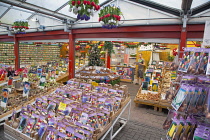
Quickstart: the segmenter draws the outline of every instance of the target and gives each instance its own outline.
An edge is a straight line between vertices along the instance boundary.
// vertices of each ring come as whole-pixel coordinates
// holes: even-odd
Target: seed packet
[[[110,90],[106,87],[101,87],[101,92],[104,93],[108,93],[108,90]]]
[[[97,128],[100,126],[98,124],[97,113],[92,113],[88,115],[88,120],[87,124],[91,126],[93,128]]]
[[[179,110],[182,111],[188,112],[187,111],[188,107],[190,103],[190,102],[194,95],[195,89],[194,84],[193,86],[189,86],[188,89],[189,87],[188,92],[184,101]]]
[[[40,77],[41,77],[42,73],[42,68],[37,68],[37,76]]]
[[[58,132],[56,136],[56,140],[66,140],[67,135],[63,133],[59,132]]]
[[[208,60],[207,65],[206,71],[206,75],[210,75],[210,60]],[[210,54],[209,52],[209,57],[207,58],[210,58]]]
[[[72,138],[73,139],[75,131],[74,130],[72,127],[67,127],[66,130],[66,134],[68,138]]]
[[[90,95],[83,95],[82,98],[82,103],[85,103],[90,101]]]
[[[36,125],[35,123],[34,129],[37,133],[40,128],[42,123],[47,123],[46,119],[45,121],[46,117],[42,115],[33,114],[33,116],[36,120]]]
[[[115,97],[116,101],[114,103],[114,110],[115,112],[119,110],[121,102],[121,98],[119,97]]]
[[[111,89],[108,90],[108,95],[112,96],[110,97],[115,97],[117,94],[117,90]]]
[[[57,122],[55,118],[50,118],[48,122],[48,126],[50,126],[56,128]]]
[[[105,102],[105,103],[104,107],[108,109],[110,112],[113,111],[113,105],[114,103],[112,99],[107,99]]]
[[[95,90],[98,92],[102,91],[101,90],[101,87],[99,86],[95,86]]]
[[[172,104],[171,104],[173,108],[177,111],[179,109],[183,102],[186,97],[187,93],[187,90],[185,85],[181,85],[181,86],[175,98],[173,99]]]
[[[71,120],[74,122],[79,121],[80,117],[80,111],[76,110],[73,110],[71,111],[69,116],[71,116]]]
[[[191,100],[189,105],[188,110],[187,112],[190,113],[196,114],[197,113],[196,104],[202,91],[202,88],[198,87],[195,87],[195,90],[194,95]]]
[[[56,140],[57,129],[56,131],[56,129],[52,127],[48,127],[46,131],[47,132],[46,136],[47,134],[46,139],[47,140]]]
[[[183,58],[180,63],[178,70],[179,71],[183,72],[187,72],[191,61],[192,57],[194,53],[194,49],[192,48],[186,48],[184,51]]]
[[[167,117],[163,124],[163,128],[164,130],[168,130],[171,125],[172,121],[172,117],[173,119],[176,115],[176,114],[175,110],[169,110]]]
[[[36,98],[35,105],[37,106],[41,106],[42,100],[41,98]]]
[[[27,124],[28,116],[24,115],[21,115],[20,124],[19,122],[18,130],[22,132],[26,126]]]
[[[46,75],[41,75],[39,86],[40,88],[44,89],[46,82]]]
[[[152,83],[152,91],[157,92],[158,90],[158,83]]]
[[[83,112],[81,115],[80,120],[80,121],[82,124],[86,124],[88,120],[88,116],[89,118],[88,114]]]
[[[70,80],[68,81],[67,82],[68,85],[73,85],[74,83],[74,81],[72,80]]]
[[[60,132],[64,133],[66,128],[66,125],[62,122],[58,122],[56,126],[56,130],[58,130]]]
[[[86,139],[85,136],[84,136],[80,134],[75,132],[74,134],[74,138],[72,139],[77,140],[85,140]]]
[[[55,111],[56,105],[56,104],[52,102],[51,101],[47,107],[47,112],[51,111]]]
[[[206,48],[204,51],[203,49],[203,54],[200,64],[198,68],[198,74],[206,74],[208,62],[209,60],[209,52]]]
[[[97,101],[97,96],[95,96],[91,95],[90,100],[90,101],[92,105],[96,105]]]
[[[47,124],[42,122],[40,125],[39,129],[38,130],[38,135],[39,139],[43,139],[42,138],[44,134],[47,129]]]
[[[117,90],[117,94],[118,96],[123,97],[124,95],[124,91],[122,90]]]
[[[199,93],[201,93],[198,100],[196,104],[196,108],[198,112],[198,114],[203,113],[204,109],[204,105],[208,94],[208,87],[202,87],[202,91]]]
[[[28,99],[29,95],[30,87],[30,83],[28,82],[24,82],[23,95],[23,97],[27,97]]]
[[[103,108],[106,100],[106,98],[98,98],[97,104],[98,108]]]
[[[195,74],[198,70],[198,68],[200,64],[202,57],[203,53],[203,49],[200,48],[196,49],[198,48],[194,49],[194,55],[192,57],[192,61],[191,59],[190,65],[188,71],[188,73]]]
[[[35,119],[29,118],[27,122],[27,124],[25,130],[25,134],[28,136],[30,136],[32,130],[35,124]]]
[[[9,94],[9,89],[8,88],[4,88],[2,91],[2,95],[0,105],[1,107],[6,108],[8,100]]]

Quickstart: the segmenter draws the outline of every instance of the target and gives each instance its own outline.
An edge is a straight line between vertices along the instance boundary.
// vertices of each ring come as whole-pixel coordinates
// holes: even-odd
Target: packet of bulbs
[[[90,84],[85,83],[81,83],[77,86],[71,86],[75,83],[69,82],[64,86],[60,86],[54,93],[37,98],[33,105],[29,105],[22,107],[20,117],[12,119],[5,124],[5,127],[9,126],[13,129],[18,133],[24,134],[27,138],[31,138],[39,140],[51,139],[55,138],[60,140],[69,139],[85,140],[89,139],[93,139],[94,136],[100,134],[103,130],[110,122],[113,115],[119,111],[122,105],[124,98],[124,90],[109,89],[105,87],[99,87],[100,91],[93,90]]]

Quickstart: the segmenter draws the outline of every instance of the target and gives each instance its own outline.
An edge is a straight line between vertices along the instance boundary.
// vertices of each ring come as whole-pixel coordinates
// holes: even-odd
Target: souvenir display
[[[142,85],[136,96],[135,101],[137,102],[140,100],[147,100],[152,102],[154,101],[167,102],[166,99],[167,91],[169,90],[172,79],[171,77],[172,73],[172,69],[169,69],[171,68],[166,66],[168,65],[172,65],[172,63],[169,64],[169,63],[162,61],[156,62],[158,61],[153,61],[151,65],[149,65],[146,71],[146,74],[142,83]],[[176,78],[176,74],[172,75]]]
[[[20,61],[21,65],[32,64],[32,63],[43,62],[57,61],[61,58],[59,58],[60,54],[60,49],[58,45],[54,45],[40,44],[36,45],[30,44],[21,44],[19,45],[20,57]]]
[[[74,79],[69,80],[67,85],[61,86],[57,88],[56,92],[37,98],[34,104],[22,107],[21,112],[19,118],[12,119],[5,124],[13,124],[16,119],[20,120],[18,126],[17,130],[22,133],[34,139],[38,139],[42,140],[47,139],[59,139],[63,140],[67,138],[80,140],[93,139],[93,136],[97,134],[107,126],[110,121],[111,115],[113,115],[119,111],[123,102],[128,98],[127,88],[125,85],[119,86],[116,85],[113,89],[110,87],[103,91],[103,93],[96,91],[93,86],[87,83],[81,82],[75,86],[71,86],[78,80]],[[105,88],[106,84],[100,84],[97,88],[101,89]],[[117,90],[115,87],[118,87]],[[88,88],[88,90],[85,89]]]
[[[209,84],[210,82],[210,78],[206,75],[208,75],[208,66],[209,50],[200,48],[185,49],[184,55],[179,66],[179,73],[176,78],[174,82],[172,82],[170,89],[167,96],[167,100],[172,102],[171,104],[173,108],[169,113],[167,118],[164,124],[163,123],[163,128],[167,130],[168,129],[166,136],[168,140],[176,139],[180,139],[209,140],[209,129],[210,111],[210,88]]]
[[[15,60],[14,49],[14,44],[12,43],[3,43],[5,44],[0,43],[0,64],[13,65],[15,64]]]

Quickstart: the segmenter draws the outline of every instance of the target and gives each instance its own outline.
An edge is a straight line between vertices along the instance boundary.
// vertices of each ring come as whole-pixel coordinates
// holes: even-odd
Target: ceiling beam
[[[180,16],[181,10],[175,8],[171,8],[167,6],[161,5],[163,4],[158,4],[158,3],[146,0],[127,0],[133,2],[143,5],[144,5],[148,7],[149,7],[162,11],[176,16]]]
[[[56,13],[53,11],[39,6],[25,2],[23,2],[23,3],[17,0],[1,0],[1,2],[15,6],[25,9],[33,11],[39,13],[50,16],[63,20],[66,19],[68,19],[72,21],[75,21],[76,19],[72,17],[68,16],[64,14],[58,13]]]
[[[67,2],[65,3],[54,11],[56,13],[62,9],[66,6],[67,6],[69,2]],[[35,12],[26,19],[29,20],[34,17],[37,13],[38,12]]]
[[[184,13],[184,15],[188,14],[188,12],[191,8],[192,2],[194,0],[182,0],[181,10],[182,9]]]
[[[14,6],[11,6],[7,8],[7,10],[0,15],[0,20],[8,11],[9,13],[9,10]]]
[[[69,1],[68,1],[65,3],[54,11],[54,12],[58,12],[59,11],[69,4]]]
[[[200,13],[209,9],[210,9],[210,1],[208,2],[207,2],[203,4],[192,9],[192,16]]]

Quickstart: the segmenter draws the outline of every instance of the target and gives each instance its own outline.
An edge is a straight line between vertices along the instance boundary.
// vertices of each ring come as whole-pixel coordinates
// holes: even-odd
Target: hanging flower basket
[[[16,20],[13,24],[12,29],[13,27],[14,32],[17,34],[25,34],[25,30],[29,29],[28,21],[26,20]]]
[[[120,8],[113,5],[111,5],[113,6],[109,5],[107,6],[106,6],[100,10],[99,17],[99,21],[102,25],[102,28],[113,29],[111,28],[116,28],[118,25],[118,23],[121,19],[122,11],[121,13]]]
[[[98,11],[100,8],[101,7],[97,4],[99,4],[99,0],[70,0],[69,3],[70,7],[69,9],[70,13],[72,10],[74,14],[77,15],[77,19],[84,20],[88,21],[90,18],[90,16],[93,16],[94,11]]]

